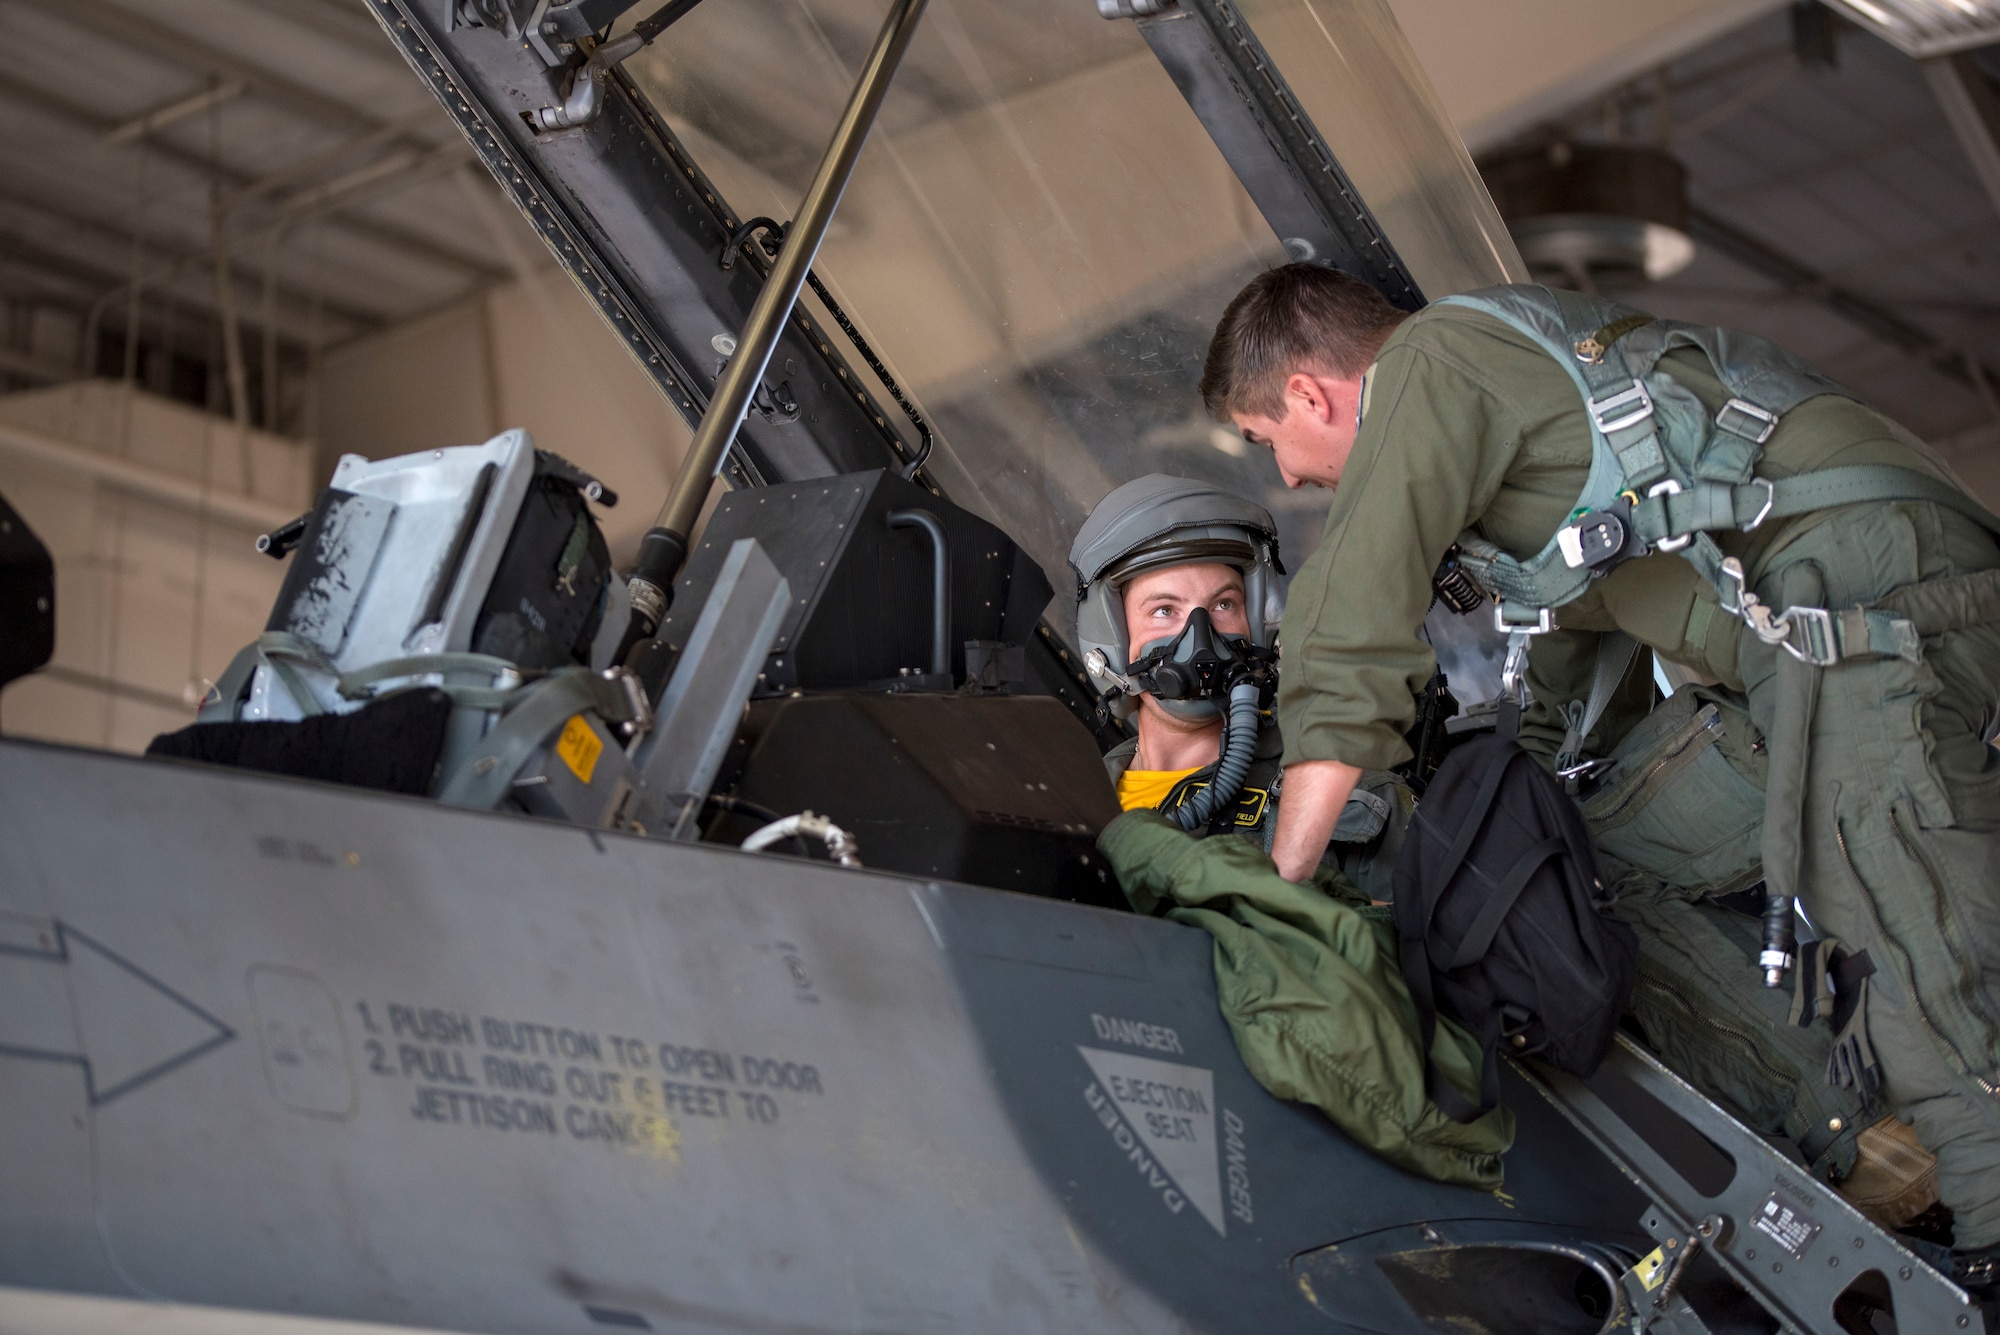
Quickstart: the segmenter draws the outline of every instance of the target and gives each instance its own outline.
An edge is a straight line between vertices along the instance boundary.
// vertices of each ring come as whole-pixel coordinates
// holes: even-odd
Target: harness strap
[[[335,671],[318,647],[288,632],[269,630],[238,652],[217,682],[198,713],[198,722],[236,722],[243,698],[258,668],[267,667],[278,677],[305,717],[315,717],[325,712],[294,666],[295,661],[331,675]]]
[[[1584,741],[1602,718],[1617,688],[1622,682],[1638,649],[1638,642],[1626,633],[1614,631],[1600,636],[1594,673],[1587,699],[1579,710],[1573,709],[1556,761],[1557,775],[1564,781],[1569,792],[1574,796],[1584,767],[1580,765]]]
[[[630,717],[630,703],[620,685],[582,667],[562,669],[516,692],[503,718],[483,737],[477,751],[440,785],[437,799],[444,804],[489,810],[498,804],[527,758],[574,715],[589,709],[614,722]]]
[[[197,715],[197,722],[207,723],[235,721],[243,694],[261,661],[255,642],[237,652],[202,702]]]
[[[1781,899],[1796,903],[1803,852],[1803,828],[1812,725],[1817,708],[1821,673],[1812,661],[1796,654],[1777,660],[1772,724],[1768,735],[1769,755],[1762,847],[1767,903]],[[1824,597],[1824,585],[1816,567],[1801,561],[1784,570],[1782,594],[1789,613]]]
[[[1882,610],[1856,607],[1831,613],[1835,646],[1841,659],[1876,657],[1898,657],[1914,663],[1921,660],[1921,632],[1909,621]]]
[[[1887,593],[1872,607],[1857,606],[1824,613],[1831,626],[1833,647],[1840,658],[1899,657],[1911,662],[1922,661],[1922,639],[2000,620],[2000,568],[1918,583]],[[1822,611],[1813,607],[1788,610],[1787,617],[1815,621]]]
[[[1698,481],[1686,489],[1641,498],[1631,508],[1630,526],[1649,548],[1696,532],[1720,530],[1752,531],[1768,519],[1789,517],[1848,504],[1905,500],[1928,501],[1943,505],[2000,535],[2000,520],[1949,482],[1917,471],[1889,465],[1852,465],[1817,470],[1778,480],[1755,478],[1742,486]]]
[[[475,653],[441,653],[409,656],[380,661],[338,676],[336,689],[343,698],[360,699],[374,694],[373,688],[381,682],[425,675],[440,675],[455,672],[475,672],[499,678],[504,674],[515,674],[516,685],[483,687],[447,682],[436,687],[451,697],[455,703],[475,708],[502,708],[520,688],[517,681],[524,671],[509,660],[495,656]]]
[[[1723,604],[1723,610],[1740,617],[1759,639],[1814,667],[1830,667],[1843,660],[1874,657],[1899,657],[1911,662],[1921,661],[1923,638],[2000,620],[2000,569],[1922,582],[1889,592],[1874,607],[1858,606],[1830,611],[1818,606],[1794,604],[1777,614],[1750,591],[1740,561],[1727,557],[1720,570],[1725,601],[1733,589],[1736,605]]]
[[[1586,400],[1586,411],[1617,458],[1622,474],[1630,486],[1643,486],[1655,482],[1668,472],[1666,456],[1658,436],[1652,399],[1641,379],[1632,379],[1628,384],[1607,395]]]
[[[1895,590],[1876,600],[1878,609],[1906,619],[1920,637],[1929,637],[2000,620],[2000,568],[1927,581]]]
[[[1753,530],[1766,521],[1849,504],[1899,500],[1930,501],[1959,513],[2000,537],[2000,520],[1947,481],[1888,465],[1848,465],[1776,480],[1754,476],[1754,464],[1785,413],[1811,397],[1846,392],[1775,346],[1748,334],[1646,318],[1612,302],[1535,286],[1510,286],[1445,297],[1438,304],[1465,306],[1511,326],[1546,351],[1567,372],[1583,399],[1593,436],[1592,464],[1569,524],[1536,555],[1522,561],[1470,531],[1459,539],[1461,566],[1501,602],[1538,610],[1559,606],[1579,596],[1602,569],[1648,551],[1677,551],[1728,599],[1728,563],[1710,532]],[[1857,653],[1904,652],[1905,634],[1878,620],[1835,627],[1823,612],[1754,628],[1770,643],[1779,629],[1796,628],[1796,651],[1825,666],[1843,641]],[[1691,394],[1656,371],[1661,358],[1681,349],[1698,349],[1732,396],[1697,435]],[[1591,537],[1586,565],[1571,565],[1584,551],[1579,518]]]

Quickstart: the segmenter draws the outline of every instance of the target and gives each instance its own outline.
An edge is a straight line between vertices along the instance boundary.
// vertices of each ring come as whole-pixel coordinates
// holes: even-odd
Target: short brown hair
[[[1297,369],[1350,378],[1364,372],[1404,315],[1369,284],[1336,270],[1313,263],[1293,263],[1261,272],[1227,306],[1209,346],[1199,390],[1208,413],[1221,422],[1238,412],[1272,419],[1283,415],[1283,381]]]

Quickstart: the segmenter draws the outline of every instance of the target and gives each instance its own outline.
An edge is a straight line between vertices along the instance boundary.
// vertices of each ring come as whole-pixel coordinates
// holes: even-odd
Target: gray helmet
[[[1122,718],[1136,705],[1137,688],[1125,679],[1131,655],[1123,597],[1124,586],[1137,574],[1178,565],[1211,562],[1233,566],[1243,572],[1252,643],[1267,647],[1272,644],[1280,611],[1278,542],[1275,524],[1265,508],[1205,482],[1153,473],[1115,488],[1091,510],[1072,545],[1068,560],[1077,581],[1079,644],[1085,655],[1085,666],[1100,691],[1116,692],[1112,710]]]

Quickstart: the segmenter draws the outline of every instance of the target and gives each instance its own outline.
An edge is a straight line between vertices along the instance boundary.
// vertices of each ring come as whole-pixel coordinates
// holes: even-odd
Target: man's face
[[[1286,486],[1293,488],[1307,486],[1336,487],[1352,449],[1358,425],[1361,378],[1332,377],[1300,371],[1288,376],[1283,397],[1283,415],[1276,418],[1238,412],[1231,418],[1246,441],[1270,448]]]
[[[1147,572],[1132,579],[1123,592],[1131,657],[1137,659],[1145,646],[1177,635],[1196,606],[1206,608],[1218,634],[1248,636],[1250,632],[1243,577],[1233,568],[1219,563],[1183,565]]]

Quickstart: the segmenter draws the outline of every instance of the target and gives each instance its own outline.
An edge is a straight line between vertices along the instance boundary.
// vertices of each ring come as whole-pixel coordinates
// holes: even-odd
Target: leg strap
[[[631,718],[631,704],[621,684],[580,667],[558,672],[516,692],[506,713],[481,741],[474,754],[440,784],[437,800],[446,804],[490,810],[505,796],[513,779],[530,755],[573,716],[591,709],[610,722]]]
[[[1796,900],[1803,850],[1803,817],[1810,758],[1810,736],[1818,699],[1821,666],[1796,653],[1776,661],[1775,705],[1770,733],[1763,848],[1767,906],[1783,899],[1788,905]],[[1824,583],[1817,569],[1802,561],[1783,572],[1782,587],[1787,617],[1799,610],[1795,603],[1823,598]],[[1781,964],[1761,958],[1769,985],[1773,979],[1772,970],[1789,968],[1789,958]],[[1746,593],[1746,605],[1766,610]]]
[[[1722,608],[1738,615],[1761,641],[1785,649],[1794,659],[1818,667],[1830,667],[1845,659],[1899,657],[1911,662],[1921,661],[1923,638],[2000,620],[2000,569],[1923,582],[1892,591],[1871,607],[1859,606],[1835,610],[1794,602],[1776,613],[1749,590],[1741,562],[1732,556],[1721,563]]]

